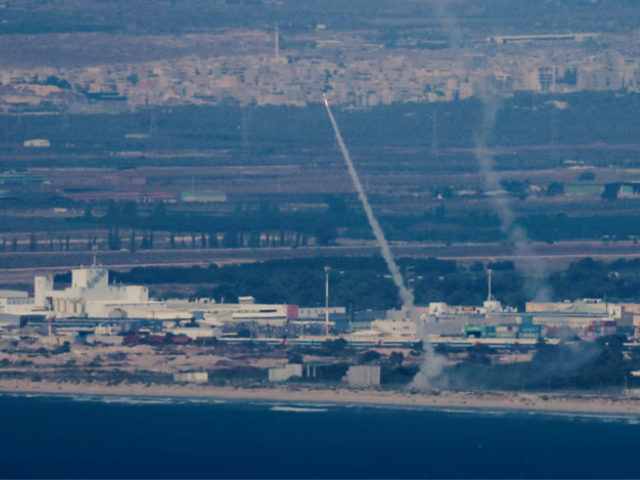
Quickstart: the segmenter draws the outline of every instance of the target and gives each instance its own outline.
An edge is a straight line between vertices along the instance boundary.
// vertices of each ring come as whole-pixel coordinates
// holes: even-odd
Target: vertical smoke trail
[[[522,228],[514,225],[515,216],[507,198],[500,196],[492,196],[494,207],[499,217],[503,231],[508,235],[516,250],[516,254],[524,258],[523,262],[527,271],[533,274],[526,286],[536,301],[548,301],[548,288],[541,283],[548,268],[544,259],[536,256],[530,245],[526,231]],[[500,178],[495,169],[495,161],[492,151],[488,146],[501,101],[495,92],[490,78],[485,77],[479,86],[480,90],[477,94],[483,104],[483,118],[481,126],[474,136],[474,155],[478,163],[485,185],[485,191],[495,191],[501,188]],[[436,15],[449,35],[451,48],[458,53],[463,41],[463,36],[455,16],[448,13],[449,6],[446,0],[435,0],[434,4]]]
[[[547,270],[546,262],[543,258],[536,256],[529,244],[529,240],[526,231],[518,225],[514,226],[515,216],[508,200],[502,196],[492,196],[494,207],[500,219],[503,231],[508,235],[515,247],[517,255],[521,257],[527,271],[533,274],[529,279],[526,286],[536,301],[548,301],[548,288],[541,283]],[[495,159],[488,145],[492,130],[496,123],[496,118],[501,102],[497,95],[492,91],[489,81],[485,79],[479,96],[483,103],[483,120],[480,128],[476,133],[474,137],[475,148],[474,153],[484,180],[486,190],[493,191],[500,189],[500,179],[495,169]]]
[[[440,374],[444,365],[444,359],[434,353],[431,343],[414,309],[414,298],[411,292],[406,288],[404,280],[391,252],[387,241],[370,205],[341,134],[336,121],[331,112],[326,96],[324,102],[338,142],[349,171],[352,180],[364,209],[380,250],[394,281],[404,305],[408,310],[410,319],[414,322],[423,344],[426,354],[426,358],[414,380],[414,385],[421,388],[429,387],[429,379],[433,378]]]

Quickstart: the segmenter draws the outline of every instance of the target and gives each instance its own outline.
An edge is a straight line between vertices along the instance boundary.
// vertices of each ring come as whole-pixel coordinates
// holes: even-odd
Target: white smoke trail
[[[349,171],[350,175],[358,194],[377,242],[381,250],[382,255],[391,273],[394,282],[398,289],[404,305],[412,312],[414,303],[414,298],[412,294],[406,287],[399,268],[396,263],[390,250],[388,243],[380,226],[373,212],[353,164],[346,146],[343,140],[337,124],[333,116],[326,97],[324,101],[338,142]]]
[[[436,355],[421,322],[414,309],[414,296],[406,287],[401,272],[395,261],[383,232],[373,212],[354,166],[347,148],[343,140],[338,126],[332,114],[328,101],[325,96],[324,102],[336,136],[350,175],[364,209],[380,250],[394,281],[404,305],[409,313],[409,317],[415,324],[423,344],[426,354],[426,358],[414,380],[414,386],[421,388],[428,388],[430,380],[440,374],[445,362],[443,358]]]

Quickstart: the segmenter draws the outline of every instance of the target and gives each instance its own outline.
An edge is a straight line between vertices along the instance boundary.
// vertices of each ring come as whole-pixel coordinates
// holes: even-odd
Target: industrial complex
[[[541,336],[552,339],[577,338],[592,340],[605,335],[622,334],[632,341],[637,338],[640,325],[640,304],[610,304],[599,299],[586,299],[569,303],[527,303],[524,313],[503,305],[490,294],[482,306],[453,306],[437,302],[402,310],[349,312],[343,307],[308,308],[295,305],[256,304],[253,297],[240,297],[237,303],[216,303],[214,299],[182,300],[156,300],[150,297],[148,288],[144,286],[126,286],[110,283],[108,269],[96,264],[72,270],[71,285],[57,289],[51,276],[35,276],[33,297],[27,291],[0,290],[0,337],[36,337],[48,342],[80,341],[110,344],[156,342],[188,343],[215,339],[237,342],[247,341],[294,344],[315,344],[330,339],[343,338],[353,345],[397,346],[415,344],[427,336],[434,344],[463,345],[486,344],[490,346],[520,345],[533,346]]]

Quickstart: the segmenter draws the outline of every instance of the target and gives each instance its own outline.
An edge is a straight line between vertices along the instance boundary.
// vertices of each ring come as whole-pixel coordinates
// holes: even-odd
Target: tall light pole
[[[326,283],[325,314],[326,334],[327,338],[329,335],[329,277],[330,267],[326,266],[325,265]]]

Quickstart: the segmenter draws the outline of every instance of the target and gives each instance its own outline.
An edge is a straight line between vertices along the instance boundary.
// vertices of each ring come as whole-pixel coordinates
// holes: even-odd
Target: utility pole
[[[243,108],[242,127],[241,144],[241,148],[246,151],[248,147],[248,141],[247,118],[247,110],[249,107],[248,105]]]
[[[433,159],[437,158],[438,156],[437,130],[437,111],[434,106],[434,110],[432,116],[432,134],[431,151],[431,155]]]
[[[326,283],[325,314],[326,334],[327,338],[329,335],[329,277],[330,267],[326,266],[325,265]]]
[[[155,137],[156,133],[156,115],[155,106],[151,108],[150,113],[149,135],[151,137]]]
[[[557,125],[557,114],[555,105],[551,105],[551,159],[555,161],[559,161],[558,153],[556,148],[558,132]]]

